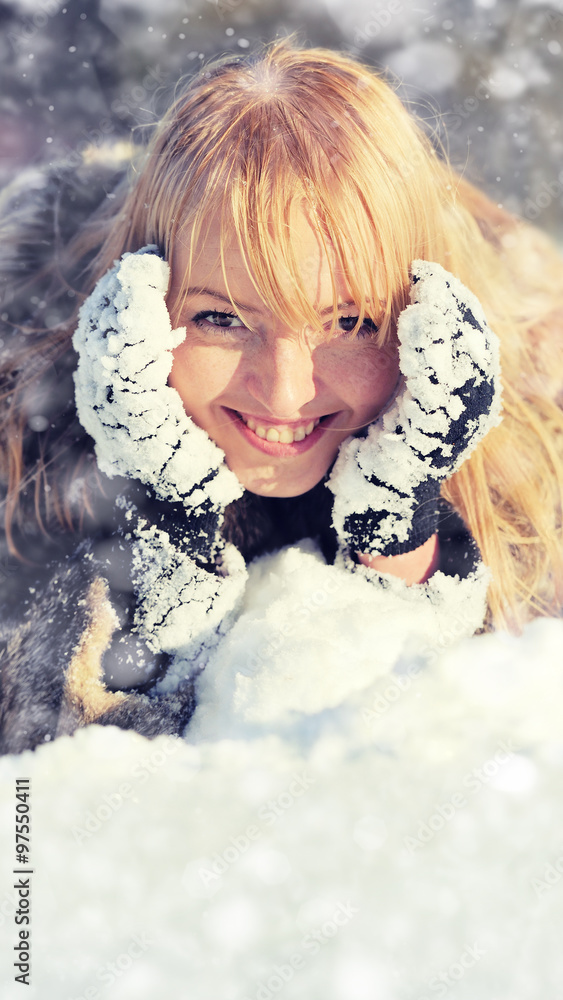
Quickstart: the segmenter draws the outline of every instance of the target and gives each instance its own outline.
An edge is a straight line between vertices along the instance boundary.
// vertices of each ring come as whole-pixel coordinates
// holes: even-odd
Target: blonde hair
[[[333,248],[363,320],[366,301],[376,307],[380,346],[394,344],[396,319],[408,301],[410,264],[416,257],[436,261],[459,277],[479,297],[490,325],[500,338],[505,418],[441,490],[471,530],[492,573],[487,624],[518,629],[530,616],[558,613],[563,597],[563,538],[561,520],[563,487],[561,390],[563,361],[555,330],[563,317],[563,262],[546,236],[497,207],[455,172],[378,73],[347,55],[320,48],[303,49],[292,38],[279,40],[244,58],[222,57],[207,64],[179,92],[143,154],[132,182],[108,211],[80,231],[68,248],[69,259],[91,259],[81,279],[82,298],[123,252],[156,242],[174,270],[178,242],[188,240],[190,263],[205,236],[207,220],[220,214],[222,247],[234,232],[258,293],[272,311],[297,328],[320,321],[308,294],[307,279],[294,252],[288,214],[296,199],[311,206],[325,244]],[[2,470],[8,479],[7,526],[16,509],[23,473],[21,439],[12,435],[1,449]],[[61,523],[72,521],[55,481],[44,502]],[[56,353],[69,348],[73,322],[44,344]],[[189,265],[177,297],[168,304],[176,323],[189,279]],[[280,267],[290,276],[294,291],[289,300],[280,292]],[[14,392],[11,415],[3,423],[15,429]],[[333,324],[338,315],[335,282]]]

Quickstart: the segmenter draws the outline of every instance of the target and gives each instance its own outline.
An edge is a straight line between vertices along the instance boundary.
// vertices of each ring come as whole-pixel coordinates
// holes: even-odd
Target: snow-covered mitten
[[[80,358],[74,377],[77,412],[81,423],[94,440],[99,469],[109,477],[122,476],[135,481],[128,492],[116,499],[123,537],[131,545],[131,576],[136,599],[134,627],[152,651],[171,654],[176,660],[162,684],[169,684],[205,664],[206,653],[229,626],[244,591],[247,570],[240,552],[220,536],[225,507],[245,492],[235,475],[227,467],[224,453],[186,413],[179,393],[166,382],[173,363],[172,350],[185,339],[185,327],[172,330],[165,300],[169,279],[169,265],[161,258],[157,247],[150,245],[134,253],[127,253],[102,277],[81,308],[72,343]],[[146,495],[155,517],[143,516],[144,504],[131,499]]]
[[[404,309],[398,319],[399,365],[403,377],[400,392],[362,437],[352,437],[343,442],[327,484],[334,495],[333,524],[339,539],[340,555],[350,564],[356,553],[395,555],[417,549],[437,531],[440,483],[454,474],[489,430],[501,421],[501,402],[499,340],[489,328],[479,301],[459,280],[438,264],[416,259],[412,264],[411,304]]]

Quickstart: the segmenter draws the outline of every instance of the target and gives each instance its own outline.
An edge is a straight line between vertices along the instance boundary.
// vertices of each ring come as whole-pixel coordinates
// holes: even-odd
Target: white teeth
[[[320,418],[315,419],[305,426],[301,426],[294,430],[289,427],[266,427],[256,422],[252,417],[246,418],[239,414],[248,427],[260,438],[275,443],[290,444],[294,442],[300,442],[310,435],[320,422]]]
[[[284,428],[279,435],[279,442],[286,444],[293,443],[294,439],[294,432],[289,428]]]

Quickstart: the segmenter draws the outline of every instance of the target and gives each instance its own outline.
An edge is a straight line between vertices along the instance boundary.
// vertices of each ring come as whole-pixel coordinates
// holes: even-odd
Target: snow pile
[[[339,572],[305,544],[251,565],[244,611],[201,678],[200,705],[182,741],[164,737],[149,742],[134,732],[93,726],[28,753],[2,759],[0,919],[5,943],[16,944],[13,884],[15,777],[31,778],[32,854],[32,983],[26,995],[37,1000],[153,1000],[157,995],[177,1000],[270,1000],[277,996],[300,1000],[416,1000],[449,994],[467,999],[528,1000],[556,996],[562,980],[563,762],[562,620],[537,620],[517,639],[501,633],[453,640],[458,624],[451,613],[449,634],[422,641],[425,614],[392,587],[367,603],[374,581],[352,576],[343,589]],[[19,997],[10,947],[0,948],[2,997]],[[429,615],[437,630],[445,626],[446,601]]]
[[[273,726],[296,741],[323,726],[328,717],[330,725],[342,725],[347,714],[356,718],[370,685],[387,675],[399,661],[420,666],[458,638],[471,635],[481,626],[485,612],[489,571],[481,564],[476,573],[464,580],[436,572],[426,584],[408,586],[400,580],[360,566],[354,575],[343,567],[327,565],[314,543],[308,540],[251,564],[242,614],[218,647],[197,681],[197,708],[185,735],[190,741],[271,732]]]

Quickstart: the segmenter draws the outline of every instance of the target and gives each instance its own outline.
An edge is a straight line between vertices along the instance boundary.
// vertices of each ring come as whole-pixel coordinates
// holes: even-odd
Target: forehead
[[[173,288],[179,293],[182,286],[203,286],[225,293],[230,290],[232,295],[257,304],[261,297],[258,290],[256,276],[248,259],[247,251],[241,247],[234,225],[221,224],[220,212],[214,211],[194,240],[192,225],[180,229],[174,249],[172,268]],[[295,270],[306,287],[313,308],[331,304],[333,299],[333,277],[337,294],[349,298],[349,290],[341,264],[320,222],[305,205],[294,201],[289,206],[285,225],[289,252],[294,260],[294,268],[290,267],[279,247],[277,253],[272,220],[256,220],[249,228],[251,232],[262,225],[270,238],[275,264],[275,281],[281,296],[291,299],[295,293]],[[190,249],[192,245],[192,255],[190,268]]]

